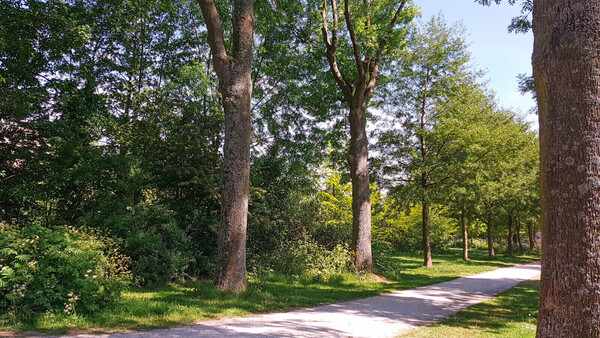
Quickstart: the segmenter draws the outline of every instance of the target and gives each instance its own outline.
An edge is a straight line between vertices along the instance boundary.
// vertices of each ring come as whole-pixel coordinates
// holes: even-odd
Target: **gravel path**
[[[523,281],[533,278],[540,273],[540,262],[501,269],[433,285],[395,292],[373,297],[312,308],[307,308],[286,312],[209,321],[183,327],[151,331],[96,335],[81,335],[77,337],[120,337],[124,338],[139,337],[319,337],[392,337],[403,331],[444,319],[468,307],[491,298]]]

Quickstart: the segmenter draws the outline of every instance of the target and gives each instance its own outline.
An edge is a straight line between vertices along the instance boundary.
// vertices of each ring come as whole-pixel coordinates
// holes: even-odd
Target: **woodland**
[[[243,292],[248,275],[306,276],[322,280],[341,272],[364,274],[378,271],[390,251],[421,254],[423,266],[432,267],[434,258],[452,248],[463,249],[462,259],[469,260],[468,248],[483,249],[489,257],[541,252],[535,236],[540,230],[540,142],[537,131],[517,113],[499,105],[469,52],[463,27],[446,22],[443,16],[420,18],[419,8],[409,1],[307,0],[205,1],[171,0],[0,0],[0,311],[24,317],[41,313],[91,313],[114,303],[123,289],[212,279],[220,289]],[[520,86],[527,95],[532,91],[532,82],[525,76]]]

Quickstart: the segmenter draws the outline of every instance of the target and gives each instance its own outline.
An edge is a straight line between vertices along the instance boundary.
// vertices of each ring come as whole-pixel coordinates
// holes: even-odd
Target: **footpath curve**
[[[294,310],[289,312],[213,320],[183,327],[140,332],[129,332],[110,334],[77,335],[76,337],[113,338],[152,337],[339,337],[393,337],[402,332],[449,317],[463,309],[494,297],[498,294],[540,274],[540,262],[499,269],[446,282],[417,288],[399,291],[372,297],[322,306]]]

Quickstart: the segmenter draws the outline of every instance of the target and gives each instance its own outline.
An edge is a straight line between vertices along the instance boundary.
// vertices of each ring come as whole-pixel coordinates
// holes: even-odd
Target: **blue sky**
[[[520,7],[505,4],[486,7],[478,4],[471,0],[413,0],[422,9],[422,20],[429,20],[432,15],[443,14],[448,23],[462,22],[466,29],[468,35],[466,39],[470,45],[469,49],[473,57],[473,61],[481,69],[487,71],[486,77],[489,82],[489,88],[495,91],[500,105],[521,112],[523,117],[535,103],[530,94],[523,96],[518,92],[516,76],[521,73],[531,74],[531,56],[533,48],[533,33],[523,34],[508,33],[507,28],[512,18],[520,13]],[[537,115],[528,115],[527,120],[537,124]]]

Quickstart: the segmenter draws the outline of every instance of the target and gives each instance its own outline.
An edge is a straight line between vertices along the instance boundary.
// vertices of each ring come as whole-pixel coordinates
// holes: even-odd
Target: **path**
[[[295,311],[208,321],[193,325],[178,328],[140,332],[122,333],[107,335],[81,335],[78,337],[101,337],[122,338],[145,337],[380,337],[395,336],[400,332],[446,318],[465,308],[493,297],[500,293],[540,274],[540,263],[534,263],[514,267],[504,268],[443,283],[390,293],[368,298],[311,308],[300,309]]]

